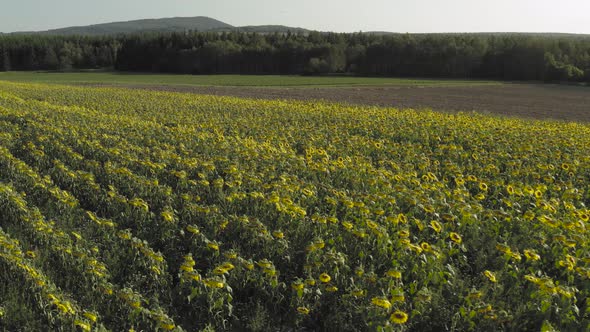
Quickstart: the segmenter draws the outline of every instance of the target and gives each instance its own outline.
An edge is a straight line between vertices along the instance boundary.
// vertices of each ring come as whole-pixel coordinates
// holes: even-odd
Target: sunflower
[[[496,276],[491,271],[487,270],[486,271],[485,269],[484,274],[491,282],[496,283],[497,281]]]
[[[187,231],[193,234],[199,234],[200,232],[199,228],[197,226],[193,225],[188,225],[186,228]]]
[[[214,279],[205,279],[207,280],[203,280],[203,282],[207,287],[214,288],[222,288],[226,285],[224,283],[218,280]]]
[[[91,321],[94,322],[96,322],[98,317],[97,316],[96,314],[89,312],[84,312],[84,317],[85,317]]]
[[[528,274],[524,276],[525,279],[536,284],[540,283],[540,279],[532,275]]]
[[[424,207],[423,208],[425,212],[429,213],[433,213],[435,212],[435,208],[431,205],[424,205]]]
[[[461,244],[462,242],[462,238],[458,233],[452,232],[451,232],[449,236],[452,241],[458,244]]]
[[[468,298],[472,300],[476,300],[482,297],[483,295],[483,293],[479,291],[474,291],[476,290],[472,291],[467,295],[467,299]]]
[[[166,222],[173,222],[174,220],[174,214],[170,211],[164,211],[160,213],[162,217]]]
[[[408,238],[410,236],[410,232],[407,230],[400,230],[398,233],[398,234],[400,237],[401,238]]]
[[[303,195],[307,197],[310,197],[314,195],[314,192],[311,190],[307,188],[304,188],[302,191]]]
[[[442,215],[441,213],[441,218],[446,222],[451,222],[455,220],[455,216],[454,216],[451,214],[447,213],[443,213]]]
[[[540,255],[539,255],[535,252],[533,250],[527,249],[525,251],[524,249],[524,254],[527,259],[527,260],[536,261],[540,259]]]
[[[517,261],[521,261],[522,258],[519,252],[512,252],[510,255],[512,259],[516,260]]]
[[[229,271],[233,270],[235,267],[232,263],[228,262],[224,262],[221,266],[225,269],[227,269]]]
[[[258,261],[256,264],[260,267],[264,269],[266,269],[270,268],[273,264],[269,260],[265,259]]]
[[[374,297],[371,301],[372,304],[379,307],[386,309],[392,308],[391,307],[392,305],[390,301],[383,297]]]
[[[368,221],[366,223],[368,228],[374,230],[378,228],[378,224],[370,220],[366,220]]]
[[[292,282],[291,288],[292,286],[292,289],[297,291],[305,289],[304,288],[304,284],[302,282],[298,281],[297,281],[293,283]]]
[[[494,310],[492,306],[488,304],[488,305],[483,306],[478,309],[478,312],[481,313],[485,313],[492,312]]]
[[[397,279],[401,279],[402,277],[402,273],[399,271],[391,269],[392,270],[387,271],[386,274],[388,276]]]
[[[422,247],[414,244],[412,244],[411,243],[407,245],[407,248],[413,251],[417,254],[419,254],[423,252],[423,251]],[[426,245],[428,245],[427,243]]]
[[[397,218],[396,219],[396,223],[400,223],[405,224],[407,223],[407,217],[403,214],[398,214]]]
[[[326,287],[326,291],[331,292],[335,292],[339,289],[335,286],[333,285],[329,285],[331,286]]]
[[[305,315],[309,314],[310,310],[308,308],[300,306],[300,307],[297,308],[297,310],[300,314],[304,314]]]
[[[192,265],[188,262],[185,261],[182,265],[181,264],[180,270],[187,272],[191,272],[195,269],[193,269],[194,263]]]
[[[396,311],[392,313],[390,317],[390,321],[395,324],[402,324],[406,323],[408,319],[408,315],[404,312],[397,310]]]
[[[440,233],[442,230],[442,225],[436,221],[434,220],[433,219],[430,223],[431,228],[437,233]]]
[[[405,296],[402,291],[397,290],[392,296],[391,299],[392,302],[404,302],[405,300]]]
[[[529,220],[530,221],[534,220],[535,216],[535,213],[529,210],[528,210],[524,213],[523,217],[525,220]]]
[[[80,327],[81,330],[84,331],[91,331],[91,329],[90,325],[80,320],[75,320],[74,323],[74,325]]]
[[[277,270],[273,267],[265,269],[262,271],[269,277],[273,277],[277,274]]]
[[[224,253],[224,256],[229,259],[235,259],[237,258],[237,254],[234,252],[231,251],[229,252]]]
[[[207,247],[212,250],[217,251],[219,250],[219,248],[218,244],[217,244],[213,242],[209,242],[208,244],[207,242]]]
[[[483,316],[485,317],[483,318],[491,320],[496,320],[498,318],[496,314],[492,313],[491,314],[487,314]]]
[[[509,195],[513,195],[515,194],[515,190],[513,186],[509,185],[506,188],[506,190]]]
[[[572,240],[568,240],[563,244],[566,246],[570,248],[572,248],[576,247],[577,244],[576,241]]]
[[[356,267],[354,273],[359,277],[361,277],[365,272],[363,268],[360,267]]]
[[[327,283],[331,281],[331,276],[326,273],[322,273],[319,277],[320,281],[324,283]]]
[[[168,322],[164,322],[159,325],[163,330],[169,331],[173,330],[176,326],[172,323]]]
[[[559,286],[555,288],[557,288],[557,293],[567,298],[571,298],[574,296],[574,292],[571,291],[560,286]]]

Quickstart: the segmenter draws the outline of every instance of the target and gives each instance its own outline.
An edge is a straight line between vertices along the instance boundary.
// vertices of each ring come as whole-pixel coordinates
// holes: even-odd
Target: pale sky
[[[442,0],[301,0],[297,1],[269,0],[106,0],[0,0],[0,32],[39,30],[147,18],[157,18],[181,16],[208,16],[235,26],[250,25],[278,24],[324,31],[347,32],[364,31],[419,32],[554,32],[590,34],[590,0]]]

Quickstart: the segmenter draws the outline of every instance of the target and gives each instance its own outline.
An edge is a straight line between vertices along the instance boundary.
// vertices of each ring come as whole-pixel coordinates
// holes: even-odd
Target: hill
[[[107,23],[84,26],[78,26],[55,29],[44,31],[28,31],[16,32],[12,34],[32,34],[55,35],[109,35],[148,32],[183,32],[188,30],[206,32],[206,31],[217,32],[223,32],[236,31],[262,33],[285,33],[289,32],[302,33],[310,32],[306,29],[290,27],[282,25],[265,25],[236,27],[218,20],[207,17],[200,16],[196,17],[182,17],[155,19],[147,19]]]
[[[231,29],[235,27],[223,22],[207,17],[199,16],[197,17],[182,17],[155,19],[147,19],[99,24],[84,26],[69,27],[44,31],[32,32],[17,32],[17,34],[34,34],[57,35],[101,35],[146,32],[182,32],[187,30],[208,31],[218,29]]]

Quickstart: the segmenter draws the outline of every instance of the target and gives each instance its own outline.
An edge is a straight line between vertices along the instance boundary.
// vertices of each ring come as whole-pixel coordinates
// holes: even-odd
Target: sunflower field
[[[467,113],[446,113],[342,105],[317,102],[269,101],[138,90],[7,83],[0,82],[0,331],[200,331],[204,330],[303,331],[584,331],[590,330],[590,207],[590,126],[586,124],[506,118]]]

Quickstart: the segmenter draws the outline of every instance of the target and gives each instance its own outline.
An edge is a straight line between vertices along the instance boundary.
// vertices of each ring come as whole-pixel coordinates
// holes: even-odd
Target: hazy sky
[[[350,32],[357,31],[428,32],[562,32],[590,34],[590,0],[419,0],[264,0],[100,0],[0,0],[0,32],[7,32],[29,30],[44,30],[54,28],[147,18],[155,18],[181,16],[208,16],[236,26],[245,25],[280,24],[324,31]]]

